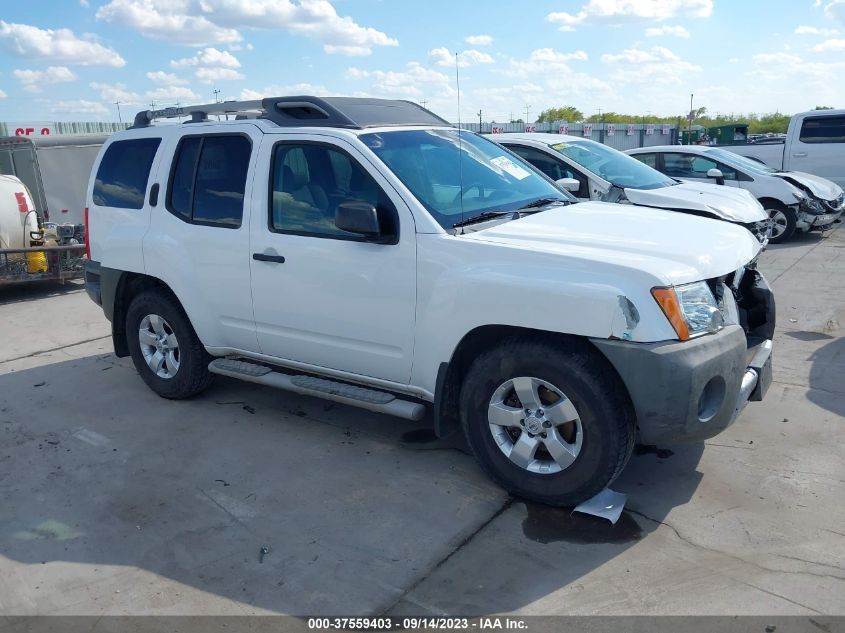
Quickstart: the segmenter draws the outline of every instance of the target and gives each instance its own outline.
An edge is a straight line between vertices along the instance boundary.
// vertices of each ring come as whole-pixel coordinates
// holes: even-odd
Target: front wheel
[[[571,506],[591,498],[614,480],[623,469],[632,451],[635,432],[634,415],[623,385],[607,360],[585,342],[573,338],[562,347],[558,341],[515,338],[478,357],[467,372],[461,392],[460,405],[462,422],[469,446],[487,474],[512,494],[550,505]]]
[[[770,203],[766,208],[766,212],[772,221],[772,231],[769,241],[774,244],[783,243],[792,237],[796,230],[797,218],[796,212],[792,209],[779,206],[774,206]]]
[[[126,335],[130,354],[137,371],[149,387],[160,396],[172,399],[184,399],[198,394],[209,385],[214,376],[207,370],[211,358],[202,345],[181,306],[167,293],[159,289],[143,291],[133,299],[126,314]]]

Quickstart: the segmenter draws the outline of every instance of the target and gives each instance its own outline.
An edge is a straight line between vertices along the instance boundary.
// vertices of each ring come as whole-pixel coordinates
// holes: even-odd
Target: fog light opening
[[[700,422],[705,423],[713,419],[721,407],[725,397],[726,389],[726,385],[724,379],[720,376],[715,376],[706,384],[703,390],[698,403],[698,418]]]

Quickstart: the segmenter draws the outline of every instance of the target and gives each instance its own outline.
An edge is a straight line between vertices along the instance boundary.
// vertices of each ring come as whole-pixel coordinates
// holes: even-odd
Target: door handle
[[[258,261],[274,263],[285,263],[285,257],[280,255],[269,254],[261,253],[253,253],[252,258]]]
[[[807,152],[795,152],[794,154],[793,152],[793,157],[805,157],[808,155]]]

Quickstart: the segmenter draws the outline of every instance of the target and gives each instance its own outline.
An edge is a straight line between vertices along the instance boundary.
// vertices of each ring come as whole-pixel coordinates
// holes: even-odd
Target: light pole
[[[692,144],[691,139],[691,132],[692,122],[694,117],[693,106],[693,98],[695,94],[691,93],[690,98],[690,110],[688,118],[688,135],[687,144]]]
[[[119,118],[119,121],[122,125],[122,118],[120,108],[120,102],[118,99],[115,103],[115,104],[117,107],[118,114]]]

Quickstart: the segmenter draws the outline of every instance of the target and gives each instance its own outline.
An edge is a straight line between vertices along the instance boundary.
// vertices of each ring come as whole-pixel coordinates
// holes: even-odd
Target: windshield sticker
[[[490,160],[490,162],[518,180],[521,180],[530,176],[530,172],[518,165],[514,163],[506,156],[501,156]]]
[[[559,151],[567,148],[569,144],[565,143],[559,143],[552,146],[551,145],[552,149]]]

